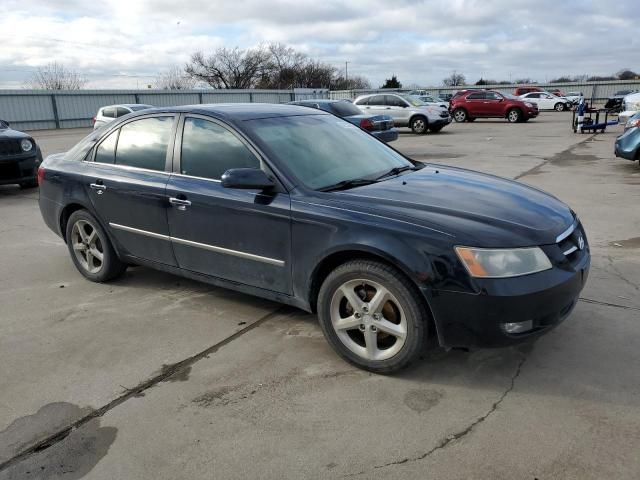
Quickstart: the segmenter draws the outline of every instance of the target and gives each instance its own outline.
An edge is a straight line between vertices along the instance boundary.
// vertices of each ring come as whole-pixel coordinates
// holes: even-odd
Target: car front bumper
[[[394,141],[398,139],[398,128],[391,128],[391,129],[379,131],[372,131],[371,134],[378,139],[387,143]]]
[[[640,152],[640,128],[635,127],[629,129],[616,139],[615,143],[614,152],[616,157],[620,157],[629,160],[633,161],[637,160]]]
[[[42,160],[39,151],[13,156],[0,156],[0,185],[14,184],[31,183],[37,180],[37,170]]]
[[[487,279],[479,282],[480,293],[476,294],[448,291],[428,291],[424,292],[433,314],[440,344],[445,347],[501,347],[519,343],[546,333],[563,321],[572,311],[587,280],[590,266],[590,255],[587,247],[579,261],[574,266],[555,267],[546,271],[524,276],[506,279]],[[534,327],[524,333],[510,334],[505,331],[505,323],[530,321]]]

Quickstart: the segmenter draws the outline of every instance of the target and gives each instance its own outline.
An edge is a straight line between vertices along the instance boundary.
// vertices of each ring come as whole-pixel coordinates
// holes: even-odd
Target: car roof
[[[250,103],[233,103],[229,104],[206,104],[190,105],[171,107],[158,107],[136,112],[137,115],[148,115],[154,113],[166,113],[170,112],[179,113],[197,113],[219,117],[237,121],[242,121],[266,118],[309,115],[331,115],[318,110],[312,110],[307,107],[284,104]]]
[[[100,108],[119,107],[129,107],[146,106],[153,107],[152,105],[146,104],[115,104],[111,105],[107,105]]]

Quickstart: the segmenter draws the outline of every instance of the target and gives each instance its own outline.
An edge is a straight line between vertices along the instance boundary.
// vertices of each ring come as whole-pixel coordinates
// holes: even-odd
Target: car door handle
[[[385,107],[385,109],[389,110],[392,108],[390,107]]]
[[[177,207],[177,209],[182,211],[186,210],[187,207],[191,205],[191,201],[184,199],[183,199],[172,197],[169,198],[169,203]]]
[[[101,195],[107,188],[106,186],[100,183],[91,183],[90,186],[91,189],[96,190],[97,194]]]

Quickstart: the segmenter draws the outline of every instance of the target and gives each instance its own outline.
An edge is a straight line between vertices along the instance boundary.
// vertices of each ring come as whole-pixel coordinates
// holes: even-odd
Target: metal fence
[[[604,103],[608,97],[612,96],[617,92],[623,90],[635,90],[640,91],[640,80],[633,80],[631,81],[604,81],[600,82],[537,84],[533,85],[546,90],[557,89],[561,90],[566,94],[569,92],[582,92],[585,98],[591,103]],[[515,88],[525,85],[515,84],[506,85],[501,84],[497,85],[488,85],[478,86],[474,85],[450,87],[428,87],[412,89],[379,89],[330,91],[330,98],[335,99],[353,99],[360,95],[372,93],[388,92],[392,91],[399,92],[408,92],[412,90],[424,90],[433,94],[452,94],[460,90],[467,88],[480,88],[496,90],[505,93],[513,93]]]
[[[135,103],[148,104],[156,106],[168,106],[219,103],[239,103],[244,102],[267,103],[283,103],[311,98],[328,98],[329,92],[324,89],[262,90],[215,90],[209,89],[176,91],[156,90],[90,90],[68,91],[12,90],[0,90],[0,119],[6,120],[17,129],[27,130],[63,128],[90,127],[99,108],[105,105]]]

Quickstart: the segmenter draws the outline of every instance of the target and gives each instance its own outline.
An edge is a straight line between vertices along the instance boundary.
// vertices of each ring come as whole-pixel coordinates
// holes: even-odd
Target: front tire
[[[555,110],[559,112],[561,112],[565,110],[565,105],[562,103],[557,103],[554,107]]]
[[[318,300],[318,317],[325,337],[334,350],[344,359],[361,368],[378,373],[392,373],[407,366],[419,356],[427,334],[427,314],[412,284],[393,267],[379,262],[366,260],[354,260],[341,265],[328,275],[320,290]]]
[[[422,116],[416,116],[411,121],[410,128],[414,134],[422,134],[426,133],[428,127],[428,123],[426,118]]]
[[[100,283],[109,281],[123,274],[127,267],[118,257],[106,233],[94,216],[85,210],[76,210],[70,217],[67,223],[65,238],[73,263],[82,275],[91,281]]]
[[[461,123],[466,121],[468,116],[466,110],[465,110],[461,108],[457,108],[453,113],[453,117],[456,122]]]
[[[507,114],[507,120],[511,123],[516,123],[521,121],[522,117],[522,112],[518,109],[516,108],[512,108],[514,109],[509,110]]]

